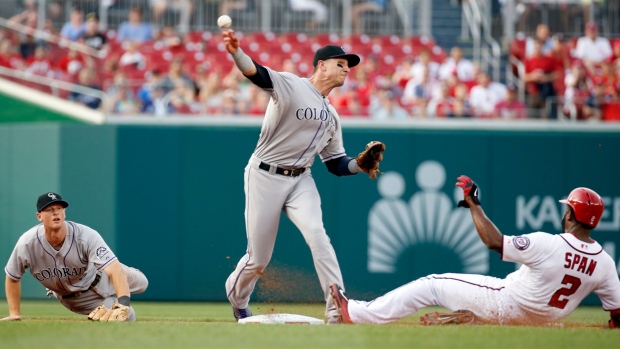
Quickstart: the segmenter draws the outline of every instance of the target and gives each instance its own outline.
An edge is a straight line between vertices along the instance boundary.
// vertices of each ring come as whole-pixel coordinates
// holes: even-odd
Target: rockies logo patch
[[[99,247],[96,251],[97,258],[100,259],[105,255],[108,251],[106,247]]]
[[[513,238],[513,243],[515,247],[519,250],[525,250],[529,247],[530,243],[530,242],[529,238],[522,236],[517,236]]]

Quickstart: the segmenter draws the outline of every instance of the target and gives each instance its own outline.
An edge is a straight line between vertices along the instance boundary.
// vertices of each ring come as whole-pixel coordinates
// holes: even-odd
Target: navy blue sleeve
[[[269,89],[273,88],[273,84],[268,72],[267,69],[253,60],[253,62],[257,69],[257,73],[252,76],[246,76],[250,81],[259,87],[265,89]]]
[[[325,162],[329,172],[337,176],[348,176],[356,174],[349,171],[348,164],[353,158],[345,156],[333,159],[332,159]]]

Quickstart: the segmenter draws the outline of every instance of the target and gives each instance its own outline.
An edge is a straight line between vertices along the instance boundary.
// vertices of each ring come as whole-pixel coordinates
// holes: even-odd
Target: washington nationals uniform
[[[478,321],[502,324],[545,323],[562,318],[570,314],[590,292],[595,292],[601,300],[605,310],[620,309],[620,285],[614,261],[597,242],[586,243],[567,233],[556,235],[540,232],[518,236],[503,236],[503,261],[523,263],[520,269],[510,274],[504,279],[481,275],[461,274],[430,275],[407,284],[371,302],[349,300],[348,307],[349,314],[353,323],[384,323],[396,320],[427,306],[439,305],[454,311],[464,309],[472,311]]]
[[[109,309],[117,301],[113,284],[103,269],[117,258],[98,232],[84,225],[69,221],[65,221],[67,235],[62,246],[59,250],[54,249],[45,237],[45,230],[42,224],[37,225],[23,234],[18,241],[5,268],[6,275],[14,280],[20,280],[28,268],[33,277],[53,293],[60,303],[71,311],[81,314],[88,314],[103,302]],[[127,278],[131,294],[144,292],[148,285],[147,277],[137,269],[121,265]],[[135,320],[135,311],[131,307],[129,321]]]
[[[272,96],[266,112],[257,146],[246,167],[244,175],[246,231],[248,242],[247,250],[226,282],[227,295],[233,307],[239,309],[247,308],[250,296],[260,275],[272,257],[281,211],[299,228],[311,250],[316,270],[327,302],[326,313],[327,319],[337,319],[337,311],[331,300],[329,285],[334,282],[342,283],[342,276],[334,250],[325,231],[322,220],[321,201],[310,168],[317,153],[324,163],[345,156],[339,117],[336,111],[308,79],[284,72],[277,72],[265,67],[259,67],[266,70],[273,87],[263,89]]]

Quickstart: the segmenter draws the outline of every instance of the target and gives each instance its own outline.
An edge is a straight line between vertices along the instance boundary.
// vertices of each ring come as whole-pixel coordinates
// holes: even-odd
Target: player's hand
[[[7,317],[5,317],[0,319],[0,321],[21,321],[22,319],[23,318],[19,315],[11,315]]]
[[[238,48],[239,48],[239,39],[235,36],[234,31],[235,30],[229,29],[222,31],[222,36],[226,49],[231,55],[236,53]]]
[[[457,205],[459,207],[463,207],[470,208],[469,204],[466,202],[465,197],[470,196],[476,205],[481,205],[478,197],[479,191],[477,186],[474,181],[465,175],[461,175],[457,180],[456,186],[462,187],[464,194],[464,200],[459,201]]]

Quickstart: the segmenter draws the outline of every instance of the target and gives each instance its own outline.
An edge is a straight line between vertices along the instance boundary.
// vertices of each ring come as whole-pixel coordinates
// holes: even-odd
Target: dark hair
[[[577,221],[575,213],[573,208],[569,205],[566,205],[575,221],[583,228],[588,230],[592,230],[595,229],[594,227],[584,223]]]

